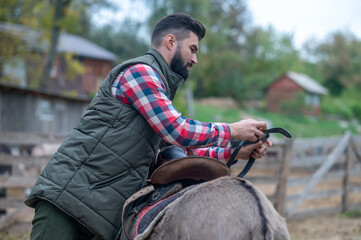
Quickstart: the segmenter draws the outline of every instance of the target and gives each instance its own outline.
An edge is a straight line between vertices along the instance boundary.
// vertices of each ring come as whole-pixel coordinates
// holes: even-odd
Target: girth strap
[[[127,229],[126,222],[130,222],[125,218],[129,218],[128,208],[133,203],[135,203],[132,208],[130,215],[135,215],[139,213],[142,209],[148,205],[151,205],[164,199],[176,193],[183,189],[183,184],[180,182],[176,182],[169,184],[165,185],[161,185],[154,187],[154,185],[149,185],[141,189],[128,198],[123,206],[122,219],[122,230],[125,236],[129,240],[133,239],[127,232],[131,229]],[[118,236],[122,233],[119,231]]]
[[[124,233],[127,239],[131,239],[131,238],[127,232],[127,230],[125,226],[125,219],[126,213],[130,204],[144,196],[145,196],[151,192],[155,191],[154,190],[154,186],[152,185],[148,185],[132,195],[126,200],[123,206],[122,217],[121,222],[122,220],[122,230]],[[121,233],[121,231],[119,231],[117,235],[118,235],[116,239],[118,239],[118,238]]]

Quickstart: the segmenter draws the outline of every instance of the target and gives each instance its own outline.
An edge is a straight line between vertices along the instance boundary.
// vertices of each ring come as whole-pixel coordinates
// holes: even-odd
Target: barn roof
[[[96,59],[107,60],[112,61],[116,61],[117,56],[111,52],[88,40],[84,38],[79,36],[66,33],[61,33],[59,40],[57,51],[60,52],[64,52],[76,54],[78,56],[86,57]],[[29,48],[38,50],[42,51],[46,51],[48,47],[49,42],[42,39],[41,33],[39,31],[33,30],[21,25],[9,23],[4,23],[0,22],[0,31],[4,31],[13,33],[21,37],[27,43]]]
[[[18,86],[5,83],[0,83],[0,95],[2,91],[3,92],[19,92],[23,94],[28,93],[32,95],[36,95],[45,96],[51,98],[61,99],[66,100],[89,103],[91,101],[91,97],[82,95],[80,96],[69,96],[65,94],[54,91],[27,87]]]
[[[79,36],[74,35],[65,33],[62,33],[59,40],[58,49],[59,52],[70,52],[75,54],[79,56],[83,56],[91,58],[109,60],[115,61],[117,59],[116,55],[88,40]]]
[[[328,93],[328,90],[313,79],[308,76],[304,74],[293,72],[287,72],[286,75],[287,77],[296,83],[300,86],[306,91],[312,93],[319,94],[323,95]]]

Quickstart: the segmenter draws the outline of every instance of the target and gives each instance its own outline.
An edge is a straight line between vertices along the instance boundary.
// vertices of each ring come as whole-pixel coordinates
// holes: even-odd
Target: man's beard
[[[183,66],[183,61],[180,52],[180,50],[178,49],[173,57],[171,61],[171,63],[170,67],[172,71],[178,74],[183,77],[184,81],[185,80],[188,78],[189,74],[189,70],[187,67],[188,65],[192,66],[192,63],[189,62],[187,63]]]

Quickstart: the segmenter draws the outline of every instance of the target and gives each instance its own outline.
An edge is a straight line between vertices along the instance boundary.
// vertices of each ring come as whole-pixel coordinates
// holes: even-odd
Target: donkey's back
[[[223,177],[212,181],[200,184],[186,192],[182,197],[178,199],[169,206],[163,216],[155,226],[148,239],[227,239],[278,240],[290,239],[286,224],[285,219],[279,215],[265,195],[249,182],[243,179],[227,177]]]

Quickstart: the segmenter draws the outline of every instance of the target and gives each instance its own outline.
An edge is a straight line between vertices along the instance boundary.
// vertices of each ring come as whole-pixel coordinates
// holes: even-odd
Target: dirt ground
[[[292,240],[361,240],[361,217],[351,218],[337,214],[335,215],[322,216],[298,220],[293,220],[288,222],[288,226]],[[28,240],[31,227],[31,217],[26,217],[25,221],[15,224],[6,231],[0,232],[0,239],[5,240]]]
[[[337,214],[334,215],[322,216],[310,218],[299,220],[293,220],[288,222],[288,226],[291,237],[292,240],[361,240],[361,217],[351,218],[347,217]]]
[[[349,213],[355,213],[356,216],[352,217],[345,214],[340,214],[324,215],[288,221],[288,227],[290,234],[292,240],[361,240],[361,209],[356,210]],[[336,206],[341,204],[341,195],[324,199],[306,200],[300,207],[300,209],[306,210],[315,208]],[[321,181],[313,190],[317,191],[335,189],[340,189],[342,184],[342,179],[333,179],[326,181]],[[272,195],[276,188],[276,185],[265,184],[255,184],[261,191],[267,195]],[[260,169],[253,169],[249,176],[262,176],[273,175],[277,173],[268,170],[264,171]],[[361,203],[361,193],[349,194],[349,203]],[[305,187],[303,186],[288,187],[287,194],[299,194],[301,190]],[[361,178],[358,176],[350,178],[350,186],[361,186]],[[290,175],[300,177],[310,174],[302,171],[292,171]],[[235,172],[240,172],[240,170],[236,168]]]

